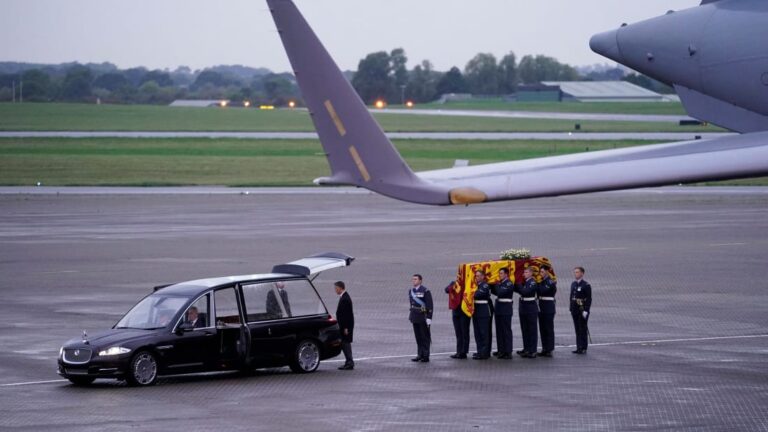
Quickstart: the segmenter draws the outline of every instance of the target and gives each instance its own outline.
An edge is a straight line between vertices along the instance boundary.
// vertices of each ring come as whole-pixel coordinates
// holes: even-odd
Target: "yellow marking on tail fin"
[[[357,150],[354,146],[350,146],[349,151],[363,178],[367,182],[371,181],[371,177],[368,171]]]
[[[339,133],[342,137],[346,135],[347,132],[340,118],[334,108],[330,100],[326,100],[324,104],[327,110]]]

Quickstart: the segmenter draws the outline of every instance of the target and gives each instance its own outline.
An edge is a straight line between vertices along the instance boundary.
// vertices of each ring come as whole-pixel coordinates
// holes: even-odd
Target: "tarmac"
[[[768,431],[768,188],[681,187],[605,193],[461,207],[424,207],[396,201],[355,189],[105,188],[0,188],[0,318],[0,430],[39,431],[272,430],[439,431],[520,430],[617,431]],[[323,362],[316,374],[296,375],[284,368],[261,371],[252,377],[224,374],[164,378],[153,388],[130,388],[112,381],[98,381],[90,388],[75,388],[55,374],[57,351],[66,339],[109,327],[155,285],[212,276],[267,272],[273,265],[323,251],[341,251],[357,257],[351,267],[323,273],[314,283],[332,312],[337,306],[331,283],[340,279],[347,283],[356,315],[354,372],[337,371],[341,359]],[[458,263],[496,258],[500,250],[523,246],[552,260],[559,278],[555,358],[477,361],[448,359],[455,345],[444,286],[454,278]],[[431,363],[410,363],[416,348],[407,314],[409,277],[419,271],[436,298]],[[594,301],[590,326],[593,342],[586,356],[571,355],[575,340],[567,303],[571,267],[582,264],[593,287]],[[513,320],[515,350],[521,346],[517,312]]]

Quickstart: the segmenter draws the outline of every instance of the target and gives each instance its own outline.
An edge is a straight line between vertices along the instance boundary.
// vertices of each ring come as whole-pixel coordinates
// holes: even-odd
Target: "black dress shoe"
[[[425,363],[426,363],[430,362],[429,358],[422,358],[421,357],[420,362]]]
[[[346,364],[338,368],[338,370],[352,370],[354,369],[354,365]]]
[[[511,354],[509,353],[503,353],[498,356],[498,359],[502,359],[511,360],[512,358]]]
[[[457,357],[454,358],[458,359],[467,359],[467,354],[458,354]]]
[[[537,354],[535,353],[525,353],[522,357],[524,358],[533,359],[537,357]]]
[[[574,354],[583,354],[583,351],[578,349],[571,352]]]
[[[521,355],[525,353],[525,351],[523,350],[519,350],[515,352],[519,355]]]
[[[498,357],[500,356],[500,352],[498,351],[494,351],[492,354],[493,356]]]
[[[451,354],[450,358],[455,359],[456,359],[460,358],[461,354],[457,353],[452,355]]]
[[[550,351],[542,351],[537,355],[544,357],[552,357],[552,352]]]
[[[422,360],[422,358],[420,357],[416,357],[411,359],[412,362],[418,362]]]
[[[476,360],[487,360],[491,357],[489,356],[478,356],[474,357],[473,355],[473,359]]]

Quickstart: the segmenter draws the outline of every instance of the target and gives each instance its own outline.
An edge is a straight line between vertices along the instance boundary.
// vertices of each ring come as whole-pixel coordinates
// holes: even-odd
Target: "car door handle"
[[[216,335],[215,334],[215,333],[207,331],[205,333],[204,331],[204,336],[208,337]]]

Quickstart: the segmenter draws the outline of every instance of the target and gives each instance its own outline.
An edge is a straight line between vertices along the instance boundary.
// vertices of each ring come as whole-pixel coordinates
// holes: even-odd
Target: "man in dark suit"
[[[452,320],[456,337],[456,353],[450,356],[452,359],[466,359],[470,343],[470,331],[471,317],[467,316],[462,309],[462,302],[461,298],[463,290],[458,294],[454,288],[457,282],[453,281],[444,289],[452,300],[449,303],[449,308],[452,308]]]
[[[341,370],[354,370],[354,361],[352,355],[351,343],[353,342],[354,319],[353,306],[350,295],[346,292],[345,283],[342,281],[337,281],[334,285],[335,291],[339,298],[336,314],[336,318],[340,327],[342,344],[342,348],[345,358],[345,364],[337,369]]]
[[[433,313],[433,301],[431,293],[427,288],[422,285],[422,276],[418,274],[412,275],[412,283],[413,287],[409,290],[409,319],[413,326],[415,338],[417,343],[418,353],[416,357],[411,360],[415,362],[429,362],[431,338],[430,329]]]
[[[588,322],[592,301],[591,285],[583,279],[585,271],[583,267],[576,267],[573,271],[575,281],[571,283],[570,304],[570,310],[574,324],[576,336],[576,350],[573,351],[574,354],[586,354],[588,343]]]
[[[266,304],[266,310],[270,317],[271,318],[287,318],[291,316],[290,304],[287,291],[285,289],[285,282],[279,281],[274,283],[275,289],[269,291],[267,295]],[[283,314],[283,309],[277,299],[275,292],[277,290],[285,310],[285,317]]]
[[[187,311],[185,323],[188,326],[192,328],[201,328],[205,327],[205,323],[203,318],[199,317],[198,307],[192,305]]]

